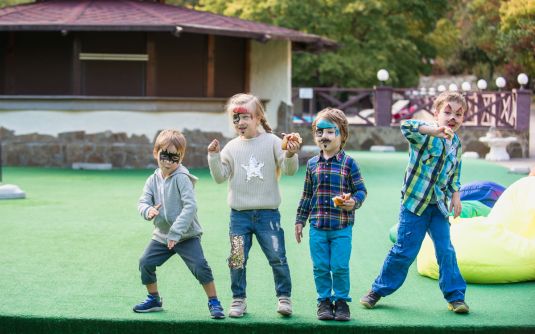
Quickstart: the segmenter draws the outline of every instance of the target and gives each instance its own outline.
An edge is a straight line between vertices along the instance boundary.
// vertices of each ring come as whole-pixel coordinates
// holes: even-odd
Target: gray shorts
[[[141,273],[141,280],[144,285],[155,283],[157,282],[156,275],[156,267],[160,266],[168,260],[173,254],[178,254],[183,260],[192,273],[199,282],[204,285],[213,281],[213,277],[211,269],[204,256],[200,241],[200,238],[196,237],[177,243],[173,249],[169,250],[166,245],[154,240],[150,241],[139,261],[139,269]]]

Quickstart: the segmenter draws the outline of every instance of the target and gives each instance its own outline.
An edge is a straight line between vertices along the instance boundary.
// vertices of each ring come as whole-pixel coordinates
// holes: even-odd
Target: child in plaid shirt
[[[308,219],[311,225],[309,234],[310,252],[313,264],[314,279],[318,296],[317,318],[321,320],[331,320],[346,321],[350,320],[350,313],[347,302],[352,300],[349,296],[350,285],[349,274],[349,265],[352,243],[352,227],[354,223],[355,210],[360,208],[367,194],[363,179],[356,161],[344,152],[343,148],[348,138],[348,124],[345,114],[339,109],[326,108],[319,113],[312,125],[315,143],[321,149],[320,154],[310,159],[307,164],[304,188],[297,212],[295,231],[296,241],[300,243],[302,236],[302,230]]]
[[[448,218],[449,211],[453,209],[455,218],[461,214],[461,205],[459,193],[462,149],[460,141],[455,132],[462,124],[467,107],[467,102],[461,94],[454,92],[445,92],[438,96],[433,105],[436,125],[416,120],[409,120],[402,124],[401,130],[410,145],[410,156],[402,190],[402,200],[397,240],[384,262],[382,270],[367,295],[363,296],[360,302],[367,308],[373,308],[380,298],[392,294],[403,284],[410,266],[416,257],[426,233],[429,233],[434,243],[439,270],[439,285],[448,304],[448,308],[456,313],[468,313],[469,309],[464,301],[465,297],[466,284],[459,270],[454,249],[450,239],[450,228]]]

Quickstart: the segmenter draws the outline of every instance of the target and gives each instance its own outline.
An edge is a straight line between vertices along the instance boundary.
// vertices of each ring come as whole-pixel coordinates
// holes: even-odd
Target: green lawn
[[[151,224],[140,218],[136,211],[137,200],[150,170],[78,171],[59,169],[29,168],[4,168],[4,183],[18,184],[27,194],[27,199],[0,201],[0,284],[3,301],[0,305],[0,333],[2,320],[19,318],[100,319],[107,321],[130,322],[140,320],[151,322],[180,322],[189,323],[210,322],[202,289],[178,257],[174,257],[157,272],[166,312],[140,315],[132,312],[131,307],[145,297],[144,287],[140,284],[137,262],[151,235]],[[345,324],[323,323],[315,320],[315,293],[308,247],[308,227],[305,231],[305,241],[298,246],[293,235],[293,221],[303,184],[304,168],[294,177],[284,176],[281,181],[283,200],[281,207],[282,223],[286,231],[286,247],[293,283],[294,317],[283,320],[275,311],[276,302],[271,271],[257,244],[253,245],[248,266],[248,314],[245,319],[226,319],[219,323],[221,327],[257,325],[268,326],[286,324],[289,329],[310,326],[341,328],[348,326],[363,326],[370,329],[399,327],[415,328],[430,326],[447,330],[452,328],[535,327],[534,282],[502,285],[468,285],[467,299],[472,311],[469,316],[457,316],[448,311],[436,281],[418,275],[414,264],[404,285],[398,292],[380,302],[381,307],[374,310],[365,310],[356,302],[351,304],[353,321]],[[407,160],[407,153],[385,153],[351,152],[359,163],[369,192],[367,200],[357,214],[351,263],[352,297],[356,300],[369,289],[391,245],[388,236],[389,230],[397,221],[401,183]],[[228,208],[226,204],[226,184],[218,185],[212,181],[207,169],[191,171],[200,178],[196,188],[200,221],[204,228],[203,245],[208,262],[212,266],[220,298],[226,310],[231,300],[230,283],[226,259],[228,255]],[[466,160],[461,181],[490,180],[508,186],[522,176],[507,173],[507,169],[479,160]]]

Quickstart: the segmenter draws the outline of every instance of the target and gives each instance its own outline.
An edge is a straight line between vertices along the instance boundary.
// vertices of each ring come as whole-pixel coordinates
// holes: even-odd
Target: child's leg
[[[330,259],[332,275],[334,296],[335,301],[340,300],[351,301],[351,297],[349,296],[350,286],[350,275],[349,264],[352,246],[352,227],[347,227],[341,230],[330,231],[330,243],[331,259]]]
[[[280,225],[280,214],[278,210],[257,210],[257,214],[255,218],[254,232],[261,247],[270,264],[274,276],[276,296],[278,297],[283,296],[290,297],[292,288],[289,268],[287,262],[285,247],[284,231]]]
[[[450,227],[448,219],[437,208],[429,227],[429,233],[434,243],[436,256],[439,267],[439,286],[443,293],[445,299],[449,302],[451,302],[465,299],[466,282],[464,281],[457,264],[455,251],[450,239]]]
[[[325,231],[317,229],[310,225],[309,232],[309,245],[310,253],[313,264],[313,268],[314,280],[317,292],[317,299],[319,302],[327,300],[331,302],[332,290],[332,286],[333,284],[331,274],[330,252],[331,252],[329,244],[328,235],[329,231]]]
[[[163,244],[152,239],[149,244],[146,248],[144,252],[139,261],[139,269],[141,273],[141,278],[142,284],[146,285],[147,290],[149,294],[157,294],[158,292],[156,274],[156,268],[166,262],[175,252],[169,250],[166,245]]]
[[[201,244],[200,238],[192,238],[176,244],[174,250],[183,260],[191,272],[203,287],[206,293],[209,298],[217,297],[212,271],[205,258]]]
[[[426,233],[429,222],[431,218],[430,213],[431,205],[419,216],[411,212],[403,206],[401,206],[400,217],[400,221],[398,231],[397,241],[389,252],[385,260],[381,271],[372,286],[372,291],[383,297],[395,292],[403,283],[407,275],[408,269],[415,259],[418,253]]]
[[[231,289],[233,294],[233,298],[246,298],[246,265],[249,253],[252,243],[252,220],[253,210],[239,211],[235,210],[231,210],[230,221],[230,231],[231,253],[228,259],[228,264],[230,269],[231,279]]]

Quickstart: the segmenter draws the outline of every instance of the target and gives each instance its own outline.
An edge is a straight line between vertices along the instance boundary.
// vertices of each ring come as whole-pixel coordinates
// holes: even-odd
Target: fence
[[[341,88],[305,88],[306,92],[301,88],[295,88],[293,92],[294,114],[293,123],[311,123],[316,112],[326,107],[334,107],[342,110],[347,114],[349,124],[365,126],[394,126],[403,120],[412,118],[425,119],[432,118],[432,105],[437,95],[433,92],[424,92],[411,89],[401,89],[381,86],[373,89]],[[492,126],[498,129],[506,129],[524,131],[529,129],[530,106],[532,91],[521,89],[509,91],[464,92],[468,105],[468,110],[465,116],[464,126],[473,127],[487,127]]]

